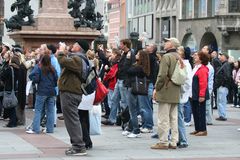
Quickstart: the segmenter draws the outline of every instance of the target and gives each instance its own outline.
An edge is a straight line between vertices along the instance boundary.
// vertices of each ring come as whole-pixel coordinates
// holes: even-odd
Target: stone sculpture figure
[[[103,27],[102,23],[103,23],[102,17],[103,17],[99,12],[95,13],[95,10],[96,4],[95,0],[86,0],[85,8],[81,10],[80,11],[81,6],[84,1],[85,0],[69,0],[68,4],[68,8],[71,9],[73,9],[68,13],[75,19],[74,22],[74,27],[78,28],[79,27],[89,27],[93,29],[101,30]]]
[[[12,16],[9,20],[4,20],[6,25],[6,28],[10,30],[7,31],[13,31],[15,29],[21,30],[22,26],[31,25],[35,22],[33,18],[33,12],[34,12],[29,4],[30,0],[16,0],[11,6],[11,10],[13,13],[16,9],[17,11],[17,15]],[[25,21],[24,18],[28,17],[28,21]]]

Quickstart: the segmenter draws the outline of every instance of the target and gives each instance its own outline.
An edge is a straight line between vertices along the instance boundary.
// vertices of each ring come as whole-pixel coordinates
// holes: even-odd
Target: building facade
[[[155,34],[156,43],[160,45],[161,47],[163,44],[163,40],[164,38],[173,37],[177,37],[178,33],[178,29],[179,9],[179,0],[156,0],[155,3],[156,9],[155,14],[156,36]]]
[[[151,42],[155,42],[155,30],[154,17],[155,10],[154,6],[155,2],[154,0],[131,0],[133,1],[128,1],[127,8],[128,13],[127,22],[127,35],[129,36],[131,32],[138,32],[139,34],[139,39],[142,40],[143,47],[149,43]]]
[[[3,23],[4,17],[4,0],[0,0],[0,45],[2,43],[2,39],[4,32],[4,21]]]
[[[184,46],[189,46],[193,52],[200,49],[205,45],[210,45],[213,50],[223,52],[227,52],[231,55],[237,54],[240,49],[240,1],[238,0],[180,0],[180,8],[179,29],[179,33],[178,37],[181,41]]]

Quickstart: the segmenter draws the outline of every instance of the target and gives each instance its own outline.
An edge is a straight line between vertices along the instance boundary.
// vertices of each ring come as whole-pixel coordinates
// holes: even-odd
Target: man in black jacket
[[[132,52],[130,48],[131,46],[131,41],[128,39],[124,39],[120,41],[120,47],[122,51],[122,55],[120,61],[118,65],[117,80],[117,82],[115,86],[113,95],[112,96],[112,104],[109,104],[111,109],[109,117],[109,119],[105,121],[102,121],[102,124],[109,125],[113,125],[116,123],[117,111],[119,107],[119,104],[122,109],[126,109],[127,107],[127,96],[126,98],[127,92],[127,87],[126,87],[124,82],[128,79],[127,76],[127,72],[131,65],[136,62],[134,53]]]
[[[212,65],[214,69],[214,83],[213,85],[215,86],[213,92],[214,96],[215,97],[211,99],[214,100],[215,104],[216,105],[211,107],[214,109],[217,109],[217,89],[215,81],[216,74],[219,68],[221,67],[222,63],[219,59],[218,57],[218,53],[215,51],[214,50],[211,54],[212,61],[211,62]],[[213,105],[213,102],[212,103]]]
[[[215,84],[214,86],[216,90],[217,88],[217,101],[218,111],[219,117],[215,120],[226,121],[227,120],[226,115],[227,97],[228,93],[231,83],[231,70],[229,62],[228,64],[228,60],[229,56],[226,54],[220,54],[220,58],[219,58],[222,63],[222,65],[218,70],[216,73],[215,78]]]

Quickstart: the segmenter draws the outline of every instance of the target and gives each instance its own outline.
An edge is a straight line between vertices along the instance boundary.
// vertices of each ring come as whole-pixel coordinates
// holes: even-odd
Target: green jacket
[[[68,57],[62,53],[59,53],[58,58],[59,63],[62,69],[62,72],[58,82],[58,86],[60,91],[64,92],[68,92],[80,95],[82,95],[81,85],[80,76],[81,78],[82,68],[82,60],[79,56],[72,54],[69,56]]]
[[[177,58],[172,54],[176,54],[176,52],[169,52],[171,53],[166,53],[162,58],[160,63],[158,76],[157,79],[155,86],[156,92],[156,99],[158,102],[167,103],[179,103],[180,99],[180,86],[173,84],[170,79],[174,71],[176,63],[177,63]]]

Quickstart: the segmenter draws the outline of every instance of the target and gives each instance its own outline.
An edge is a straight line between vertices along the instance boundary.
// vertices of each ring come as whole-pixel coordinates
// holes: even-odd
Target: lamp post
[[[2,42],[2,40],[4,28],[4,0],[0,0],[0,45]]]

